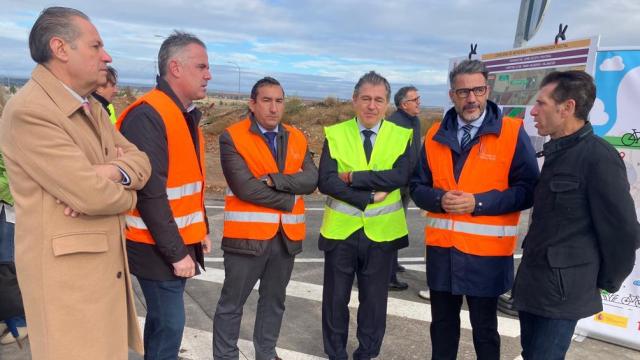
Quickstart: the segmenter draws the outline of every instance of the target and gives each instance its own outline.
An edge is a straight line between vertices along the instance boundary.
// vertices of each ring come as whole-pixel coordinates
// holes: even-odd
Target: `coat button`
[[[117,278],[120,279],[122,277],[122,273],[120,270],[117,274]]]

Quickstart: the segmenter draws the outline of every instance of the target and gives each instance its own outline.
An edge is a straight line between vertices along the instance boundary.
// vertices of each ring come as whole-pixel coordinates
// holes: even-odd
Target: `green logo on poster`
[[[501,81],[508,81],[509,79],[509,75],[507,74],[502,74],[504,75],[499,75],[499,76],[498,80]]]

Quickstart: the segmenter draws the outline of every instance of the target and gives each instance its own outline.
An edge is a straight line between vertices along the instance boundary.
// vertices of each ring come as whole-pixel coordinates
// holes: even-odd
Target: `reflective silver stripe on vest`
[[[174,218],[175,221],[179,229],[180,228],[184,228],[190,225],[201,222],[204,222],[204,218],[203,213],[202,211],[198,211],[191,214],[180,217]]]
[[[460,221],[454,221],[447,219],[434,218],[427,216],[427,226],[434,228],[466,233],[476,235],[500,237],[509,236],[516,236],[518,233],[517,226],[510,226],[478,224]]]
[[[439,229],[448,230],[452,230],[452,226],[453,222],[449,219],[445,219],[435,218],[427,216],[426,219],[426,226]]]
[[[404,208],[403,207],[402,203],[399,199],[399,201],[380,207],[365,210],[365,217],[373,217],[390,213],[397,211]]]
[[[193,224],[201,222],[204,222],[204,216],[202,211],[198,211],[181,217],[173,218],[178,228],[181,229]],[[126,221],[127,225],[135,228],[147,230],[148,229],[142,218],[130,215],[126,215]]]
[[[363,212],[357,208],[354,207],[344,202],[340,201],[328,196],[326,201],[326,205],[333,210],[347,215],[354,216],[362,216]],[[368,209],[365,210],[364,215],[366,217],[373,217],[388,214],[399,210],[404,208],[400,200],[391,204],[376,208]]]
[[[187,196],[195,194],[200,193],[202,189],[202,184],[201,180],[196,182],[191,183],[178,187],[168,188],[166,189],[168,198],[168,200],[176,200],[181,198]]]
[[[336,211],[347,215],[354,216],[362,216],[362,211],[346,203],[333,198],[327,195],[326,202],[326,206]]]
[[[126,215],[126,221],[127,225],[134,228],[143,229],[147,229],[147,227],[143,220],[139,217],[132,216],[130,215]]]
[[[254,212],[253,212],[224,211],[224,221],[245,222],[277,223],[276,224],[280,223],[279,214]]]
[[[297,224],[304,223],[305,221],[305,214],[297,215],[283,214],[281,218],[282,224]]]

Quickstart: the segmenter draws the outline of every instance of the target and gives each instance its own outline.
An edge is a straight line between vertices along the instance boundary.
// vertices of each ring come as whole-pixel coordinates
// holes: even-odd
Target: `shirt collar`
[[[274,132],[278,133],[279,131],[279,125],[280,124],[276,125],[275,129],[271,130],[267,130],[264,128],[256,121],[256,125],[257,125],[262,134],[266,134],[264,133],[271,131],[269,132]]]
[[[483,122],[485,118],[487,112],[486,107],[485,109],[478,119],[475,120],[469,123],[465,122],[458,114],[457,117],[458,129],[460,129],[464,126],[468,124],[469,124],[478,129],[479,129]]]
[[[361,132],[366,129],[366,130],[370,130],[374,132],[377,135],[378,132],[383,120],[380,120],[374,127],[370,128],[371,129],[365,127],[360,121],[357,117],[356,119],[359,129],[360,133]]]
[[[62,82],[60,82],[63,86],[64,88],[68,90],[71,95],[75,98],[82,104],[86,102],[88,102],[88,98],[84,97],[81,96],[72,89]]]

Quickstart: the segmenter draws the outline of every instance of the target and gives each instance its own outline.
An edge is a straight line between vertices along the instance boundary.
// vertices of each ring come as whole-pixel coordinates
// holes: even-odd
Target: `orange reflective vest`
[[[302,241],[305,236],[305,226],[304,203],[302,196],[296,196],[294,208],[291,212],[280,211],[241,200],[228,189],[225,199],[223,236],[229,238],[259,240],[268,240],[273,238],[281,225],[289,240]],[[255,178],[261,178],[269,174],[279,172],[278,166],[262,136],[251,131],[251,119],[246,119],[230,126],[226,129],[230,135],[236,149],[243,158],[249,169]],[[287,145],[284,174],[294,174],[301,171],[307,148],[307,140],[301,131],[288,125],[281,124],[289,134]]]
[[[446,191],[459,190],[474,194],[494,190],[506,190],[509,186],[509,170],[514,155],[522,120],[513,118],[503,117],[500,135],[490,134],[481,136],[479,142],[472,147],[457,182],[455,178],[451,150],[448,146],[433,140],[434,136],[440,127],[440,123],[435,124],[427,133],[425,139],[425,147],[428,164],[432,173],[433,187]],[[447,248],[454,247],[463,253],[482,256],[511,256],[515,248],[517,236],[517,226],[519,218],[519,211],[501,215],[481,216],[474,216],[470,214],[459,215],[428,212],[425,230],[425,244]]]
[[[184,243],[189,244],[199,243],[203,240],[207,232],[205,220],[204,195],[205,173],[205,149],[204,139],[201,129],[198,127],[199,151],[199,161],[194,147],[192,138],[185,118],[181,110],[170,97],[160,90],[155,89],[141,97],[129,106],[120,116],[116,124],[117,129],[120,129],[123,120],[131,110],[142,103],[146,103],[155,109],[162,119],[165,126],[168,149],[168,171],[166,188],[167,196],[174,219]],[[126,235],[127,239],[138,242],[150,244],[155,244],[153,237],[140,215],[139,210],[135,209],[126,215]],[[127,121],[136,121],[134,118]]]

